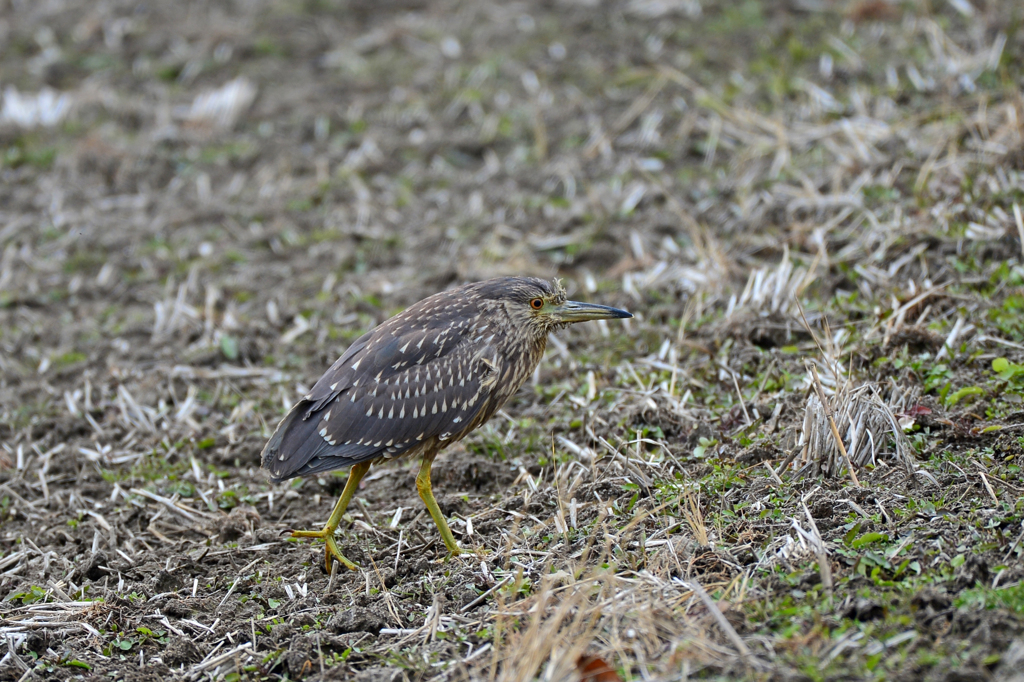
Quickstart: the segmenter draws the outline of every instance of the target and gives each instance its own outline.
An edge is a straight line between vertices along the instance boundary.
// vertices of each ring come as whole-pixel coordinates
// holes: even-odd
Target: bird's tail
[[[261,453],[261,466],[270,472],[271,477],[274,482],[279,482],[293,476],[295,467],[286,453],[282,453],[281,447],[285,435],[296,420],[302,420],[302,412],[308,408],[306,401],[302,400],[295,404],[280,422]]]

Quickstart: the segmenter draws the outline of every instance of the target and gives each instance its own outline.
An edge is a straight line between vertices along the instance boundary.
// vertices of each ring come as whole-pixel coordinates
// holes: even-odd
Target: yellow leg
[[[331,572],[332,559],[337,561],[350,570],[357,570],[357,566],[341,554],[334,537],[335,532],[346,510],[358,487],[359,483],[371,466],[371,462],[361,462],[352,466],[345,487],[326,524],[321,531],[292,531],[292,537],[303,538],[322,538],[325,542],[326,564],[327,572]]]
[[[419,495],[424,502],[440,533],[443,541],[452,556],[457,555],[461,552],[432,492],[431,481],[431,467],[437,451],[424,455],[419,472],[416,479],[416,484]]]

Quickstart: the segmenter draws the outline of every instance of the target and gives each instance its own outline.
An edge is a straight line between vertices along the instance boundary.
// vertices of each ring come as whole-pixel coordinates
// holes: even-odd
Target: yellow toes
[[[332,561],[336,561],[349,570],[358,570],[358,566],[342,555],[335,539],[333,529],[325,528],[319,531],[301,530],[292,530],[291,537],[300,538],[322,539],[325,543],[325,568],[330,574]]]

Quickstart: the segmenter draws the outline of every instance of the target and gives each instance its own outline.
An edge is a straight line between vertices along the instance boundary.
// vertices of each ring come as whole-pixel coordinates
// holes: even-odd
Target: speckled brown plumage
[[[561,285],[534,278],[508,277],[469,284],[430,296],[360,337],[287,414],[263,450],[263,465],[277,481],[395,457],[422,455],[430,461],[439,449],[459,440],[490,418],[523,384],[541,360],[549,331],[576,321],[630,316],[625,312],[606,307],[567,301]],[[424,500],[430,505],[428,475]]]
[[[510,278],[472,284],[425,298],[358,339],[292,410],[264,451],[264,465],[276,481],[345,467],[361,461],[415,454],[428,446],[457,441],[491,417],[523,383],[537,365],[545,349],[547,330],[519,329],[502,302],[514,296],[525,303],[537,295],[553,294],[551,285],[541,280]]]

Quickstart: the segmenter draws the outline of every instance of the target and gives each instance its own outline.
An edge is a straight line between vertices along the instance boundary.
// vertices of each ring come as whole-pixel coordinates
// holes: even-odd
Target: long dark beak
[[[607,306],[589,303],[573,301],[566,301],[562,304],[554,307],[550,311],[550,316],[560,322],[572,323],[595,320],[609,319],[632,318],[632,314],[626,311]]]

